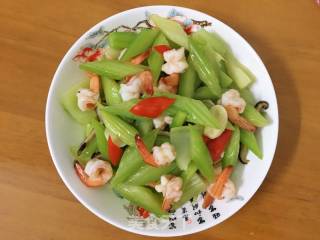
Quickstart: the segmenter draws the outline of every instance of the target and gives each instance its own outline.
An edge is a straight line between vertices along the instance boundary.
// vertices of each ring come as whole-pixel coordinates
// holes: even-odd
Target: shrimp
[[[74,164],[74,167],[77,174],[80,179],[86,186],[91,187],[97,187],[102,186],[108,182],[111,178],[113,174],[113,171],[111,166],[108,162],[98,159],[94,158],[89,161],[86,165],[84,169],[83,168],[77,160]]]
[[[97,101],[98,101],[99,97],[100,84],[98,75],[91,73],[88,72],[87,74],[90,80],[89,87],[89,89],[80,89],[77,94],[78,101],[78,105],[81,111],[91,110],[95,109]]]
[[[154,91],[153,90],[153,79],[151,71],[147,70],[140,73],[138,77],[140,78],[142,88],[143,92],[145,92],[150,95],[153,95]]]
[[[171,175],[167,176],[161,176],[160,180],[160,184],[159,184],[155,186],[155,190],[162,193],[164,197],[162,205],[162,209],[166,211],[170,210],[172,204],[179,201],[182,195],[182,188],[183,182],[182,178]]]
[[[100,89],[100,85],[99,76],[95,74],[92,74],[90,78],[90,90],[95,93],[99,93]]]
[[[239,115],[238,110],[234,107],[230,105],[226,105],[225,108],[227,112],[229,120],[233,123],[246,130],[254,132],[256,129],[256,127],[246,119]]]
[[[167,92],[176,93],[178,88],[179,80],[180,78],[178,73],[173,73],[165,77],[160,78],[159,83],[159,90]]]
[[[223,195],[223,192],[229,180],[229,178],[233,171],[233,167],[232,166],[228,166],[230,167],[227,167],[220,173],[218,177],[214,183],[210,184],[204,197],[203,205],[203,208],[207,208],[215,199],[221,199]]]
[[[130,62],[133,64],[137,65],[141,63],[150,56],[151,50],[151,48],[148,49],[148,50],[140,54],[133,58],[132,58]]]

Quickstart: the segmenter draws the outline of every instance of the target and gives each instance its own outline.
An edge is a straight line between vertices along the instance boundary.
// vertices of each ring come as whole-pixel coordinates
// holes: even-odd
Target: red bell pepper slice
[[[136,146],[141,156],[145,163],[146,163],[155,167],[158,167],[157,163],[156,163],[154,158],[153,156],[148,150],[142,139],[139,135],[136,135],[135,140]]]
[[[175,99],[166,97],[149,97],[151,98],[146,98],[140,101],[130,109],[130,113],[131,112],[136,115],[151,118],[155,118],[159,116],[169,107],[175,102]]]
[[[113,142],[111,136],[109,136],[108,141],[108,151],[110,160],[113,166],[117,166],[122,156],[123,152],[123,151],[119,146],[114,143]]]
[[[220,136],[214,139],[212,139],[207,142],[207,146],[209,150],[212,160],[215,162],[219,160],[220,160],[221,156],[224,151],[230,140],[232,135],[232,131],[228,129],[226,129]]]
[[[155,47],[154,45],[154,49],[159,53],[162,54],[167,51],[172,49],[167,45],[156,45]]]

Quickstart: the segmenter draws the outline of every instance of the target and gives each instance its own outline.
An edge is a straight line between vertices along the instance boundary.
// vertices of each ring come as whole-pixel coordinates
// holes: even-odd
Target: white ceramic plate
[[[96,215],[102,219],[122,229],[140,234],[154,236],[176,236],[189,234],[201,231],[216,225],[231,216],[247,203],[257,190],[263,181],[268,171],[272,161],[277,143],[278,129],[278,110],[275,92],[269,75],[262,61],[250,45],[234,30],[215,18],[195,10],[172,6],[149,6],[129,10],[115,15],[104,20],[96,25],[78,39],[68,51],[61,62],[54,76],[48,95],[46,110],[46,131],[48,144],[52,158],[59,174],[68,188],[80,202]],[[249,154],[250,163],[245,166],[239,164],[232,177],[238,188],[238,197],[230,202],[216,201],[213,206],[208,209],[201,209],[202,196],[199,196],[198,202],[194,203],[189,202],[170,216],[169,220],[163,220],[152,217],[145,219],[138,218],[134,208],[125,200],[121,200],[107,187],[96,189],[86,188],[80,181],[73,170],[73,160],[69,152],[70,145],[80,144],[83,134],[83,129],[71,119],[67,113],[63,110],[59,102],[60,95],[74,84],[84,78],[84,73],[78,69],[78,63],[71,60],[83,46],[89,46],[96,43],[104,33],[122,24],[132,26],[141,20],[146,19],[146,14],[155,13],[165,16],[176,11],[196,20],[206,20],[212,23],[208,30],[217,32],[231,47],[237,58],[253,72],[257,80],[251,89],[258,100],[267,100],[271,106],[267,111],[268,118],[271,120],[271,124],[264,128],[258,133],[264,156],[263,160],[257,159],[253,154]]]

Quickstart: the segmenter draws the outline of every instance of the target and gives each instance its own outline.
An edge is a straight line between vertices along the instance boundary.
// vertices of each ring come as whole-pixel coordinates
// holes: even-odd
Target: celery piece
[[[150,15],[150,19],[163,33],[167,38],[181,46],[185,48],[185,49],[189,49],[188,38],[187,34],[185,32],[180,24],[172,20],[167,19],[155,14]]]
[[[199,88],[195,91],[194,96],[194,98],[197,99],[201,100],[206,99],[213,99],[217,98],[215,96],[210,90],[207,86],[204,86]]]
[[[216,96],[219,97],[221,94],[221,88],[219,82],[219,71],[217,71],[217,63],[212,58],[212,56],[210,57],[205,46],[195,41],[191,38],[190,39],[190,55],[192,63],[200,78],[209,88],[212,93]]]
[[[171,122],[170,128],[172,128],[179,127],[183,125],[186,119],[187,115],[188,114],[182,111],[178,111],[173,118],[172,123]]]
[[[240,129],[240,142],[250,149],[258,158],[262,159],[263,157],[263,156],[262,152],[259,146],[254,133],[243,129]]]
[[[268,124],[268,120],[258,111],[255,108],[255,107],[250,104],[247,103],[244,111],[241,115],[253,124],[258,127],[263,127],[267,125]]]
[[[248,104],[254,105],[256,102],[255,98],[251,91],[247,88],[246,88],[239,90],[241,97],[247,102],[245,103],[250,103]]]
[[[87,162],[91,159],[93,154],[96,152],[97,148],[97,142],[95,137],[88,142],[86,146],[82,151],[80,155],[74,157],[78,160],[82,166],[85,166]]]
[[[239,127],[235,127],[235,129],[232,134],[232,136],[228,145],[224,153],[224,155],[222,159],[222,167],[224,168],[229,166],[233,166],[233,167],[237,164],[238,160],[239,151],[240,145],[240,132]]]
[[[128,48],[129,45],[134,41],[137,36],[137,33],[133,32],[113,32],[108,36],[108,40],[109,46],[115,49],[121,49]]]
[[[225,72],[221,71],[220,72],[220,79],[221,87],[223,88],[227,88],[231,85],[233,81],[232,78],[229,77]]]
[[[248,75],[246,71],[244,71],[242,67],[234,60],[230,56],[225,63],[227,71],[227,73],[235,82],[239,89],[242,89],[249,86],[253,81],[253,79]]]
[[[135,121],[135,125],[137,129],[142,136],[146,135],[147,133],[151,131],[153,127],[153,123],[152,119],[147,119],[147,118],[145,119],[138,119]]]
[[[207,147],[203,140],[202,135],[198,130],[193,127],[190,128],[191,138],[191,152],[192,160],[199,170],[202,175],[211,183],[214,177],[214,171],[211,157]]]
[[[156,93],[159,95],[163,95],[171,98],[175,98],[176,100],[167,110],[171,108],[186,112],[188,114],[187,119],[187,121],[197,124],[201,124],[200,125],[212,127],[220,129],[222,127],[217,120],[218,119],[213,118],[212,115],[209,110],[205,105],[203,102],[186,97],[181,96],[169,93],[165,93],[161,92],[163,93]]]
[[[155,167],[145,164],[143,164],[137,172],[128,179],[127,183],[133,185],[145,185],[152,182],[157,181],[159,180],[162,175],[165,175],[170,173],[177,167],[175,162],[174,162],[169,165],[160,167]]]
[[[91,123],[92,122],[88,123],[87,123],[85,127],[85,137],[88,137],[91,133],[93,131],[93,127]]]
[[[119,184],[125,181],[136,172],[138,171],[140,167],[144,164],[144,162],[135,146],[133,147],[127,147],[120,161],[119,166],[114,176],[111,181],[111,186],[114,187]],[[158,133],[158,130],[155,130],[151,131],[143,137],[143,140],[149,150],[151,150],[152,146],[153,146]]]
[[[107,141],[105,135],[105,129],[103,125],[98,122],[98,121],[94,119],[92,122],[92,125],[94,129],[96,137],[97,145],[97,147],[99,151],[104,159],[108,159],[108,151],[107,146],[108,148]]]
[[[127,49],[120,59],[122,61],[128,61],[132,58],[144,52],[149,49],[152,45],[153,42],[157,36],[159,32],[159,30],[155,28],[151,28],[153,29],[142,29],[141,31],[131,43],[128,47]]]
[[[101,79],[103,91],[104,91],[105,98],[108,105],[113,105],[121,103],[122,101],[121,97],[119,93],[120,87],[118,83],[112,79],[106,77],[102,77]]]
[[[186,170],[182,172],[181,176],[183,179],[184,186],[186,186],[190,179],[191,179],[198,169],[194,163],[192,161],[188,166],[188,168]]]
[[[120,118],[100,108],[98,113],[104,124],[106,128],[110,133],[119,138],[122,142],[131,146],[135,146],[135,137],[138,132],[135,128]]]
[[[207,186],[205,182],[198,174],[194,174],[190,180],[185,184],[184,184],[182,197],[180,199],[178,202],[174,203],[173,208],[173,209],[177,209],[180,207],[192,198],[197,197],[201,192],[205,191]]]
[[[122,80],[124,77],[134,75],[146,70],[147,68],[146,66],[133,64],[128,62],[123,62],[116,60],[108,60],[104,60],[91,62],[84,63],[80,65],[80,69],[98,74],[99,75],[108,77],[112,79],[118,80]]]
[[[195,83],[197,79],[197,74],[191,61],[190,56],[188,59],[188,63],[189,67],[186,69],[184,73],[182,73],[181,78],[179,82],[179,86],[178,93],[179,95],[192,98],[194,94],[195,87]]]
[[[159,146],[164,143],[169,142],[170,142],[170,140],[169,136],[163,135],[161,135],[159,134],[156,139],[155,144],[157,146]]]
[[[77,101],[77,93],[80,89],[85,88],[89,88],[89,82],[90,81],[86,80],[84,81],[79,83],[73,86],[67,91],[64,93],[61,99],[61,103],[64,109],[71,115],[73,119],[82,124],[86,124],[90,123],[92,119],[94,119],[97,117],[96,112],[92,110],[82,111],[79,109]]]
[[[191,160],[191,149],[192,147],[190,127],[186,126],[182,127],[176,127],[171,129],[170,134],[170,141],[173,145],[175,147],[176,153],[176,160],[178,167],[182,170],[186,170]]]
[[[149,188],[148,187],[131,185],[123,184],[119,184],[121,185],[116,186],[115,191],[123,197],[130,201],[130,202],[151,212],[158,216],[168,215],[168,212],[164,211],[161,206],[162,206],[162,199],[161,195],[153,191]]]
[[[148,59],[148,64],[150,68],[153,78],[153,82],[156,86],[160,75],[162,66],[164,62],[164,60],[163,55],[154,49],[152,49],[151,53]],[[160,33],[153,43],[153,47],[159,45],[165,45],[169,46],[169,42],[168,41],[162,33]]]
[[[229,47],[228,45],[217,33],[213,32],[209,32],[204,29],[200,29],[200,30],[192,34],[193,37],[199,41],[202,41],[206,43],[210,47],[221,55],[223,56],[229,51]]]

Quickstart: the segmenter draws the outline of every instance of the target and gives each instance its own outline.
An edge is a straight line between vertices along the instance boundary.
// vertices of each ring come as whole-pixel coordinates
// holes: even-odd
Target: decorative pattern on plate
[[[129,203],[123,206],[128,213],[127,219],[128,223],[128,227],[137,229],[152,230],[161,230],[165,229],[174,230],[178,228],[186,229],[190,224],[196,223],[199,225],[204,223],[207,221],[214,221],[218,219],[221,215],[220,211],[212,204],[206,209],[202,208],[204,193],[201,193],[196,199],[192,199],[186,203],[180,208],[174,211],[170,211],[168,218],[162,217],[158,217],[152,214],[146,217],[142,216],[138,209],[136,205]],[[228,202],[238,200],[242,201],[245,199],[241,196],[237,196],[234,198],[229,200]]]
[[[109,30],[102,26],[98,29],[94,31],[90,32],[86,38],[86,42],[81,48],[78,53],[74,56],[73,60],[77,62],[85,62],[98,60],[103,57],[104,53],[104,49],[108,44],[107,39],[108,35],[113,32],[124,31],[136,31],[140,29],[152,28],[152,23],[148,22],[148,17],[151,13],[147,11],[145,13],[146,19],[142,20],[138,22],[132,27],[125,25],[121,25],[113,29]],[[208,27],[206,26],[211,26],[211,23],[205,20],[201,21],[188,18],[181,13],[174,9],[168,12],[168,18],[173,18],[177,17],[180,19],[184,19],[182,23],[186,32],[189,34],[194,26],[201,28]]]

